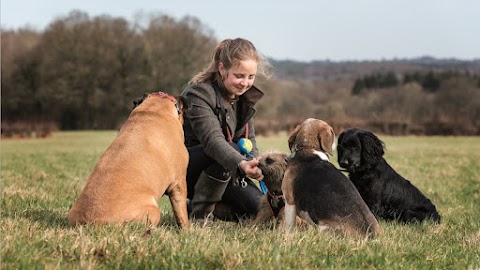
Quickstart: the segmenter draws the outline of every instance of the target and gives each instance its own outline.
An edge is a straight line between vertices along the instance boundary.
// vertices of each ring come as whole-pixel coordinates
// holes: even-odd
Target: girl
[[[185,142],[190,155],[187,177],[188,198],[190,199],[189,211],[192,218],[202,219],[212,215],[223,220],[237,221],[242,217],[250,218],[255,216],[259,206],[259,197],[263,194],[249,178],[261,180],[263,176],[261,170],[257,167],[258,161],[255,157],[258,153],[253,122],[253,117],[256,111],[254,107],[263,94],[259,89],[253,86],[257,73],[269,77],[270,64],[256,49],[250,41],[241,38],[223,40],[214,50],[211,61],[207,68],[193,77],[188,86],[181,95],[186,99],[187,108],[184,112],[184,120]],[[250,158],[241,154],[236,143],[242,138],[248,138],[252,143],[252,149]]]

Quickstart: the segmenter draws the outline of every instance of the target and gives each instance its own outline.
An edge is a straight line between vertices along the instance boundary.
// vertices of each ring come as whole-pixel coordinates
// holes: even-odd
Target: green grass
[[[177,230],[167,197],[161,198],[162,222],[145,237],[146,227],[138,224],[127,224],[123,226],[86,226],[70,229],[65,216],[84,185],[88,175],[99,157],[115,137],[116,131],[100,132],[60,132],[48,139],[16,140],[1,140],[1,172],[2,188],[1,211],[1,269],[315,269],[319,268],[334,269],[479,269],[480,262],[480,137],[380,137],[387,145],[386,157],[389,163],[427,195],[436,205],[443,218],[441,225],[427,223],[410,226],[380,222],[384,234],[375,240],[351,239],[337,235],[321,234],[312,229],[298,229],[287,235],[274,225],[254,227],[247,223],[217,222],[206,228],[194,223],[189,230]],[[283,134],[276,137],[257,138],[261,151],[276,149],[287,151],[287,136]],[[335,156],[331,161],[337,165]]]

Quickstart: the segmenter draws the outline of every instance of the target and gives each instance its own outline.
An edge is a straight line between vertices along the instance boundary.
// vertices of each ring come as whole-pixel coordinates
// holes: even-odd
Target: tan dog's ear
[[[176,96],[177,105],[178,103],[177,107],[182,111],[186,108],[184,107],[188,107],[187,104],[187,99],[183,96],[178,96],[177,98]]]
[[[321,147],[323,151],[333,156],[333,146],[332,148],[335,138],[335,134],[332,128],[328,125],[326,125],[326,129],[324,125],[322,129],[319,133],[318,138],[320,142]]]
[[[179,96],[175,98],[176,100],[176,105],[179,116],[179,119],[182,125],[183,125],[184,119],[183,114],[186,108],[188,108],[188,101],[185,97],[181,96]]]
[[[288,140],[289,148],[291,150],[294,143],[297,135],[300,129],[301,125],[297,125],[293,131],[292,132]]]

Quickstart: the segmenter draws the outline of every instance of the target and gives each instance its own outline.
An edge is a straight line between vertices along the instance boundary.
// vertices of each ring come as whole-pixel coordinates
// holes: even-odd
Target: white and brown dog
[[[282,190],[286,200],[285,215],[286,229],[291,230],[295,224],[295,219],[297,215],[311,224],[318,227],[320,231],[329,230],[342,232],[350,236],[375,236],[379,233],[380,229],[377,221],[350,180],[333,165],[329,162],[328,155],[333,155],[335,135],[332,127],[322,120],[309,118],[295,128],[288,141],[292,154],[282,184]]]
[[[163,194],[168,194],[177,223],[181,227],[188,227],[189,223],[188,218],[186,200],[186,175],[188,163],[188,153],[184,143],[184,138],[182,125],[183,117],[183,102],[167,94],[160,92],[146,95],[133,110],[127,120],[123,125],[116,138],[100,158],[89,177],[86,185],[74,204],[68,215],[68,221],[71,226],[89,223],[101,224],[112,223],[120,224],[129,221],[141,222],[155,227],[160,221],[160,213],[157,202]]]

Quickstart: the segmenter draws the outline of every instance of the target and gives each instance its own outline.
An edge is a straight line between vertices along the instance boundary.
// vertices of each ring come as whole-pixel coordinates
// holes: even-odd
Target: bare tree
[[[26,28],[16,31],[1,31],[1,54],[2,58],[1,65],[2,105],[2,120],[15,121],[34,121],[42,111],[41,105],[38,101],[38,89],[39,85],[37,68],[40,60],[35,50],[41,36],[38,32]]]
[[[438,90],[435,100],[435,106],[436,120],[441,124],[448,124],[450,127],[451,133],[455,135],[466,134],[474,134],[478,135],[480,131],[480,88],[476,86],[476,82],[473,78],[469,78],[464,76],[457,76],[443,83]]]
[[[214,38],[211,31],[207,28],[197,19],[193,17],[185,17],[179,21],[177,21],[168,15],[152,15],[148,27],[143,32],[145,51],[147,55],[148,73],[149,81],[148,85],[151,90],[167,92],[173,94],[180,94],[183,89],[194,74],[201,71],[208,63],[212,51],[217,42]]]
[[[68,17],[53,22],[43,35],[41,46],[43,57],[41,69],[43,101],[52,104],[56,115],[60,115],[60,120],[64,129],[99,129],[114,128],[118,126],[119,116],[128,113],[125,103],[134,96],[133,87],[142,87],[137,85],[141,81],[139,73],[143,57],[143,52],[140,38],[131,28],[125,19],[102,16],[91,19],[85,13],[75,11],[70,13]]]

